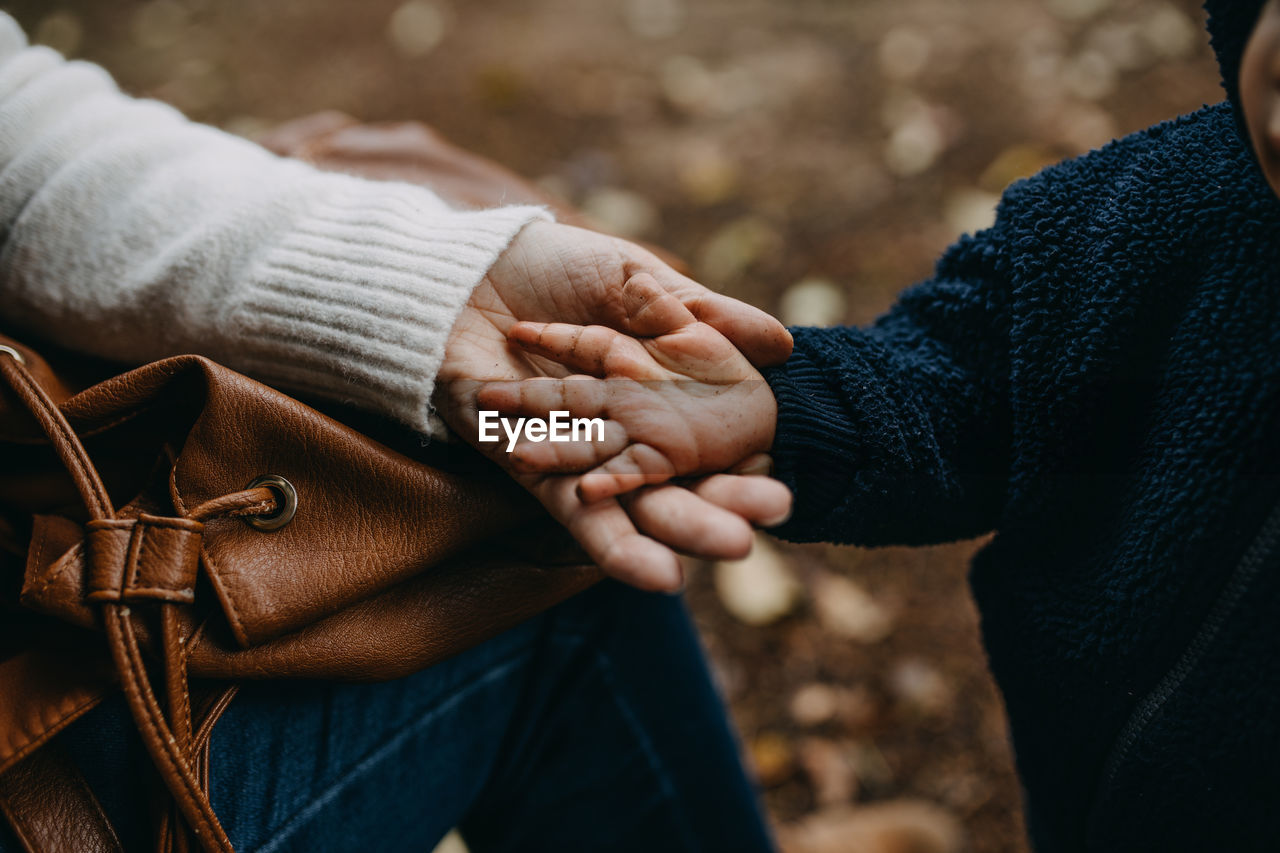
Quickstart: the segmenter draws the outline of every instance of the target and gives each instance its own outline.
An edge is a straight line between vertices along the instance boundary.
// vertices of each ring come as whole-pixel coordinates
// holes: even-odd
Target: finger
[[[608,389],[604,380],[576,376],[561,380],[537,378],[513,382],[491,382],[476,394],[480,408],[504,413],[496,425],[489,419],[487,440],[500,442],[507,455],[503,463],[523,473],[577,473],[589,470],[623,451],[630,441],[627,431],[620,422],[607,419]],[[546,427],[530,434],[525,417],[545,419]]]
[[[792,352],[793,342],[791,334],[782,323],[766,312],[733,298],[712,292],[693,281],[687,280],[687,285],[674,292],[699,320],[713,327],[727,338],[757,367],[773,366],[785,362]]]
[[[692,556],[712,560],[744,558],[750,552],[753,540],[752,528],[743,518],[689,490],[674,484],[644,489],[624,499],[623,504],[631,519],[640,530],[659,542]]]
[[[486,383],[475,395],[480,407],[513,415],[544,417],[555,411],[564,411],[577,418],[593,418],[606,416],[609,393],[609,388],[605,381],[577,375],[563,380],[541,377],[524,380]]]
[[[665,454],[646,444],[631,444],[624,450],[595,469],[583,475],[578,486],[578,496],[587,503],[603,500],[650,485],[657,485],[668,481],[678,473],[675,467]]]
[[[664,378],[664,374],[636,339],[604,326],[582,326],[560,323],[538,323],[524,321],[514,324],[508,333],[508,340],[526,352],[548,358],[569,368],[596,377],[626,377],[640,380]]]
[[[578,473],[590,471],[625,450],[630,441],[624,428],[618,422],[603,420],[599,429],[593,426],[579,431],[577,440],[555,442],[548,440],[535,442],[525,436],[518,439],[508,453],[509,464],[517,471],[525,473]]]
[[[782,524],[790,518],[793,502],[792,492],[780,481],[764,476],[749,476],[718,474],[703,479],[691,486],[692,491],[703,499],[756,525],[764,527],[772,527]]]
[[[578,499],[575,489],[576,477],[551,477],[536,482],[530,488],[552,515],[566,527],[596,564],[609,576],[644,590],[674,592],[683,585],[683,571],[675,552],[659,542],[640,533],[626,512],[615,499],[586,505]]]
[[[669,333],[681,327],[696,322],[696,318],[684,304],[667,290],[648,272],[640,272],[630,277],[625,283],[622,291],[629,332],[638,336],[653,337]]]
[[[773,471],[773,459],[768,453],[757,453],[748,457],[732,467],[725,473],[749,476],[771,476]]]

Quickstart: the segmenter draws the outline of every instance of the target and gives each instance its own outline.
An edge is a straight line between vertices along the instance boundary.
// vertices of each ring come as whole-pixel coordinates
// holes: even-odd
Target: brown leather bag
[[[600,575],[526,495],[484,462],[448,472],[410,441],[394,451],[396,430],[352,414],[361,431],[198,355],[177,356],[100,380],[102,366],[66,354],[48,358],[14,339],[0,336],[0,803],[27,850],[114,850],[110,827],[71,765],[47,746],[50,738],[120,688],[173,805],[161,821],[161,849],[232,849],[206,795],[209,736],[240,680],[277,678],[390,679],[413,672],[480,642],[594,583]],[[268,145],[329,167],[379,177],[410,178],[474,206],[514,200],[552,204],[564,220],[574,215],[503,168],[451,146],[421,124],[368,127],[328,113],[281,129]],[[193,694],[190,678],[206,686]]]

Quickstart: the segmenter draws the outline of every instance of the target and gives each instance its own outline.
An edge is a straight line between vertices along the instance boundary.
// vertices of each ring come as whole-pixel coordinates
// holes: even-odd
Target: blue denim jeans
[[[773,848],[752,784],[743,769],[735,736],[712,682],[696,634],[681,600],[605,583],[490,641],[409,678],[369,685],[298,682],[253,683],[242,690],[214,730],[210,798],[239,851],[428,851],[451,827],[459,826],[472,851],[763,851]],[[61,735],[121,833],[127,850],[148,849],[152,843],[144,806],[149,764],[122,702],[116,699],[95,710]],[[0,851],[14,850],[12,837],[4,835]]]

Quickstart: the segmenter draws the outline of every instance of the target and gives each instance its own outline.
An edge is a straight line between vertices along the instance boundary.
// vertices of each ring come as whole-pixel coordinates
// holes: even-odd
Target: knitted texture
[[[797,494],[793,520],[778,532],[785,538],[875,545],[932,543],[999,531],[976,559],[971,576],[992,668],[1005,694],[1036,850],[1276,850],[1269,808],[1280,792],[1280,548],[1280,534],[1250,551],[1280,493],[1280,209],[1238,131],[1235,109],[1226,102],[1129,137],[1009,188],[992,229],[961,240],[939,261],[934,278],[906,292],[891,312],[867,329],[797,329],[794,358],[766,374],[779,400],[776,470]],[[1215,45],[1241,51],[1260,4],[1213,3]]]
[[[118,361],[138,363],[185,352],[197,352],[286,390],[350,404],[398,419],[422,431],[439,431],[428,404],[449,331],[475,285],[525,224],[549,215],[537,207],[509,207],[486,211],[454,211],[425,188],[319,172],[308,165],[275,157],[254,144],[187,120],[164,104],[127,98],[98,66],[64,60],[50,49],[29,46],[14,20],[0,12],[0,318],[9,329]]]

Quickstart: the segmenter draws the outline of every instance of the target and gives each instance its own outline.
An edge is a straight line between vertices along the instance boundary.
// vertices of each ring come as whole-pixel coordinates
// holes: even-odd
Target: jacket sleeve
[[[134,364],[186,351],[204,354],[271,384],[363,407],[425,430],[434,425],[428,402],[449,331],[475,285],[524,224],[549,215],[537,206],[466,212],[453,210],[422,187],[320,172],[217,130],[190,122],[167,106],[122,95],[101,67],[65,60],[50,49],[29,46],[15,20],[0,12],[0,317],[10,331]]]
[[[974,536],[993,529],[1006,493],[1010,439],[1008,278],[999,222],[992,230],[960,240],[940,261],[934,278],[905,292],[892,310],[869,328],[795,328],[795,353],[785,365],[765,372],[779,406],[774,453],[776,474],[794,490],[796,501],[792,520],[774,532],[786,539],[863,545],[928,544]]]

